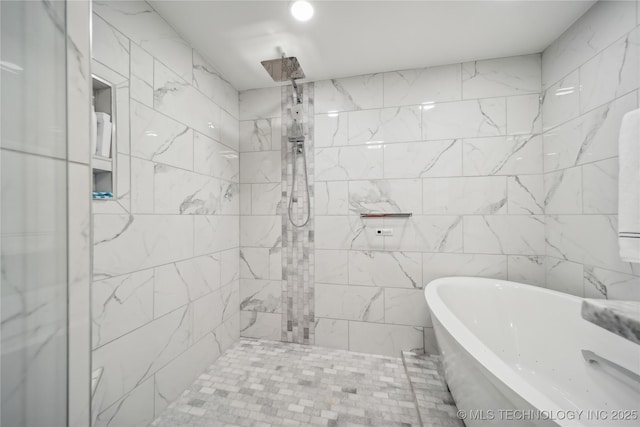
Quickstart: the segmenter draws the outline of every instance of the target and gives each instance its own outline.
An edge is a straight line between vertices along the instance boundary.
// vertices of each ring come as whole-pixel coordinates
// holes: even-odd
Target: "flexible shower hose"
[[[292,144],[293,170],[292,187],[288,207],[288,214],[291,224],[295,227],[303,227],[308,224],[310,217],[310,194],[309,189],[306,156],[306,151],[304,145],[300,146],[302,157],[304,173],[305,183],[306,206],[307,206],[306,218],[302,224],[298,224],[294,221],[292,212],[293,210],[293,202],[296,189],[297,163],[297,156],[298,142]]]

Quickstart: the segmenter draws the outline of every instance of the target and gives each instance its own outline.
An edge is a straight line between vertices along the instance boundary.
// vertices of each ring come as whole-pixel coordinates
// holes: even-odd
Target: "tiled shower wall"
[[[621,262],[618,253],[617,233],[618,155],[618,136],[622,117],[625,113],[638,107],[640,76],[640,8],[637,1],[603,1],[595,4],[591,9],[544,52],[542,58],[542,75],[545,92],[543,107],[547,277],[548,287],[581,296],[600,298],[640,300],[640,265]]]
[[[94,257],[92,293],[93,339],[93,369],[104,369],[93,401],[94,425],[146,425],[173,400],[211,363],[239,337],[238,264],[239,229],[238,154],[238,93],[208,64],[145,2],[95,2],[93,6],[93,72],[117,84],[117,201],[94,201]]]
[[[312,170],[314,224],[307,234],[315,248],[308,256],[312,259],[309,278],[313,291],[309,296],[309,315],[314,324],[315,344],[364,352],[397,355],[400,350],[434,348],[435,342],[422,289],[430,280],[447,275],[474,275],[509,279],[544,286],[543,160],[540,116],[541,68],[539,55],[523,56],[315,82],[313,128],[314,159]],[[241,198],[241,301],[260,301],[241,308],[243,336],[281,339],[287,325],[281,321],[290,293],[281,294],[283,239],[285,179],[281,181],[282,153],[290,149],[279,131],[285,98],[279,88],[244,91],[240,94]],[[360,219],[361,212],[412,212],[410,219]],[[391,228],[392,236],[377,236],[376,228]]]

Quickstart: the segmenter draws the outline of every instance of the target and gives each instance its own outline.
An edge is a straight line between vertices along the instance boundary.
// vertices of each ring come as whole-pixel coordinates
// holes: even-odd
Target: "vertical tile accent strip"
[[[282,300],[287,306],[283,307],[282,324],[282,341],[306,344],[314,344],[315,307],[314,292],[314,143],[314,83],[300,84],[304,108],[303,127],[305,138],[304,144],[307,164],[309,195],[309,207],[306,202],[303,157],[299,155],[294,156],[292,146],[287,137],[289,129],[292,125],[293,89],[290,85],[283,86],[281,98],[282,136],[281,146],[282,164],[282,198],[281,207],[282,229],[282,265],[283,269],[282,292]],[[302,223],[308,210],[310,214],[309,223],[303,227],[294,227],[289,220],[288,211],[289,197],[293,191],[296,201],[292,210],[295,222]],[[293,161],[297,161],[296,188],[293,189]]]

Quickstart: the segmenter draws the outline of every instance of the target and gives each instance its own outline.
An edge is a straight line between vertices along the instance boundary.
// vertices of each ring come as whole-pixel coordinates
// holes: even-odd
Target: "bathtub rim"
[[[426,301],[432,316],[436,318],[446,333],[467,352],[469,356],[514,393],[527,402],[537,410],[551,412],[579,410],[583,408],[563,408],[527,382],[520,375],[495,353],[491,350],[459,320],[444,302],[438,293],[439,288],[455,282],[476,286],[478,281],[482,282],[488,285],[507,286],[515,288],[523,287],[534,288],[537,292],[572,301],[581,300],[581,298],[544,288],[506,280],[466,276],[450,276],[433,280],[426,285],[424,291]],[[554,420],[559,426],[584,426],[577,420]]]

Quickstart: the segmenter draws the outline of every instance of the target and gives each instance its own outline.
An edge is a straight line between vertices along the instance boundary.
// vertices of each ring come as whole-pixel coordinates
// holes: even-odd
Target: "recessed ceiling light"
[[[313,17],[314,11],[313,7],[308,1],[302,0],[298,0],[293,3],[290,9],[291,13],[293,17],[300,21],[307,21]]]

